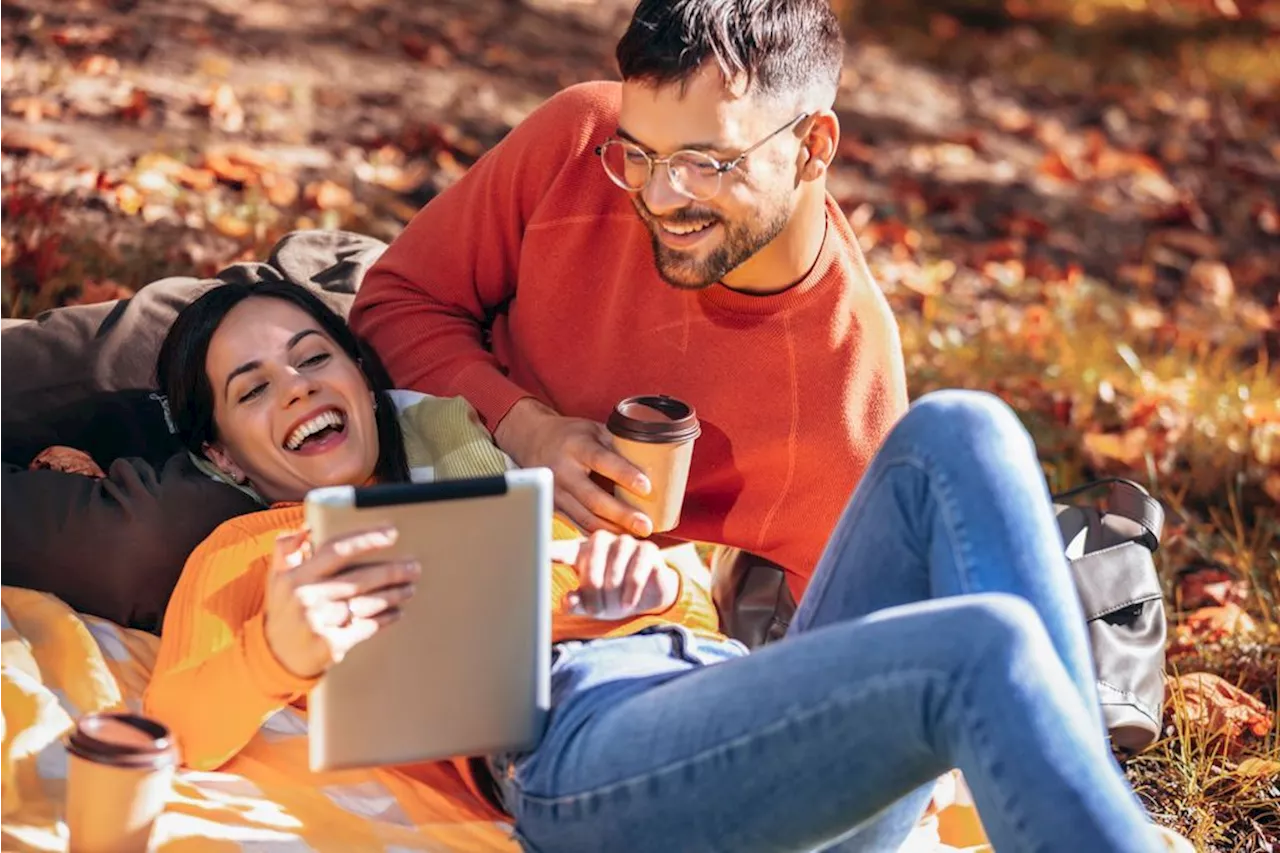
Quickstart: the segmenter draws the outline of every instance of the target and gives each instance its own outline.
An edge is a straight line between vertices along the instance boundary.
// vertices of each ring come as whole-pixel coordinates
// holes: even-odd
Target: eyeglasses
[[[672,187],[683,196],[698,201],[706,201],[717,195],[720,190],[723,176],[736,168],[753,152],[780,134],[794,127],[811,114],[805,111],[758,142],[752,145],[731,161],[723,162],[703,152],[686,149],[677,151],[666,157],[656,157],[630,141],[612,138],[596,148],[607,174],[614,183],[628,192],[641,192],[647,187],[658,165],[665,165]]]

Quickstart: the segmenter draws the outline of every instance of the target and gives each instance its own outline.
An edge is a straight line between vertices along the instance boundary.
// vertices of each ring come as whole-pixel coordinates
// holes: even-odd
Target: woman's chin
[[[367,484],[373,476],[373,467],[363,459],[353,458],[349,455],[334,454],[335,459],[318,456],[296,461],[293,466],[295,479],[302,487],[304,492],[317,488],[337,486],[362,486]]]

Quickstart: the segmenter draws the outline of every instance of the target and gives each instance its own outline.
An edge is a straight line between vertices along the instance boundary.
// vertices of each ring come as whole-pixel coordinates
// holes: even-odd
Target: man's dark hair
[[[661,85],[686,82],[708,61],[716,62],[727,82],[745,77],[754,92],[768,95],[799,93],[816,86],[834,93],[838,85],[843,59],[843,39],[839,23],[827,0],[640,0],[629,26],[617,45],[616,56],[623,80],[636,80]]]

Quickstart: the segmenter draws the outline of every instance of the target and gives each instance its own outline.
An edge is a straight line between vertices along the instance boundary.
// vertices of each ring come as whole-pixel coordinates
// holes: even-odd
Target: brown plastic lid
[[[122,767],[146,769],[158,769],[177,763],[177,751],[168,728],[152,719],[130,713],[104,712],[85,715],[78,721],[67,742],[68,752],[90,761]]]
[[[693,439],[700,435],[700,424],[693,406],[666,395],[642,395],[625,399],[616,405],[607,422],[607,427],[613,435],[638,442],[659,443],[674,443]]]

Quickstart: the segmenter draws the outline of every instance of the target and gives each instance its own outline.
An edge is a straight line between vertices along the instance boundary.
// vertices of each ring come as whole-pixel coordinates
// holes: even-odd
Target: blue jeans
[[[821,560],[787,637],[750,655],[736,642],[706,640],[675,625],[626,638],[561,644],[553,664],[553,709],[544,739],[534,752],[492,761],[519,839],[529,851],[729,851],[894,850],[923,812],[933,780],[955,766],[963,771],[997,851],[1140,851],[1160,849],[1144,813],[1109,753],[1099,711],[1084,623],[1033,446],[1013,412],[993,397],[969,392],[940,392],[921,398],[895,427],[855,492]]]

